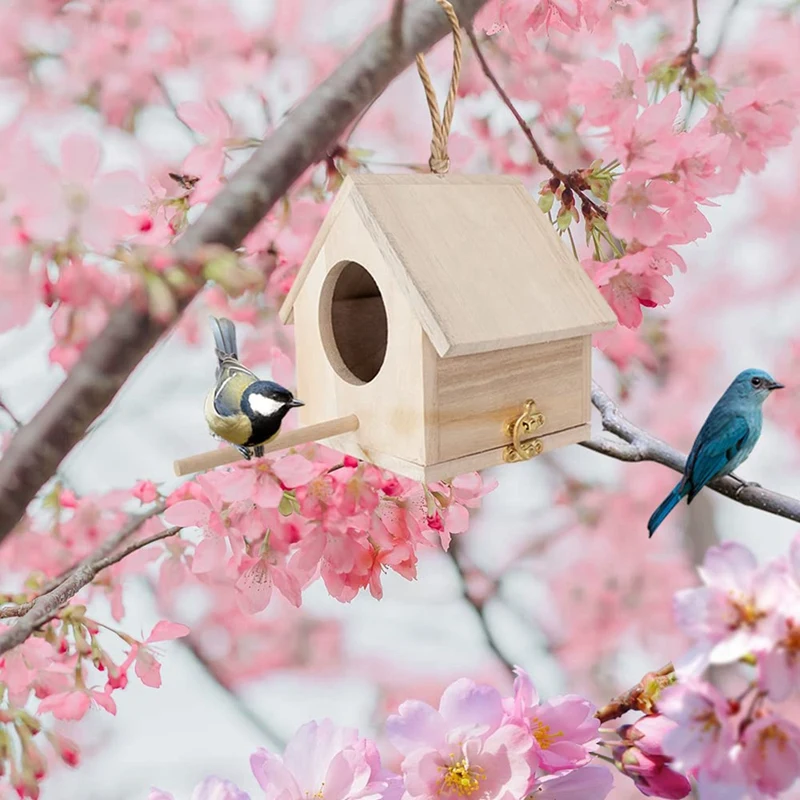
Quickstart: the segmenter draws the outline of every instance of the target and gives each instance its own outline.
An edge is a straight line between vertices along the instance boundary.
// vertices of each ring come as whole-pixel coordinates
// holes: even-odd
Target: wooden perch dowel
[[[270,442],[264,445],[264,453],[277,451],[302,444],[318,441],[342,434],[357,431],[360,422],[355,414],[343,417],[280,433]],[[232,447],[226,447],[178,460],[174,462],[174,470],[176,477],[203,471],[234,462],[243,458],[241,452]]]

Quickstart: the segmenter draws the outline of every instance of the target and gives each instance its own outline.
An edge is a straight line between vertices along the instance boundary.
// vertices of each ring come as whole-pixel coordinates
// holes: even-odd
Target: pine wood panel
[[[544,414],[546,424],[538,430],[544,435],[589,422],[586,398],[585,337],[573,339],[509,349],[497,352],[441,359],[438,364],[438,461],[446,461],[497,447],[510,441],[503,429],[506,422],[519,414],[528,398],[534,399],[540,412]]]
[[[466,176],[450,177],[418,175],[413,182],[394,180],[394,176],[372,176],[366,182],[356,175],[349,201],[358,207],[383,251],[388,247],[397,254],[411,305],[440,356],[451,356],[490,351],[588,334],[615,325],[617,319],[587,275],[562,242],[523,185],[514,179],[469,181]]]
[[[343,208],[356,207],[368,234],[381,252],[418,320],[441,356],[464,355],[574,337],[613,327],[617,318],[518,179],[504,176],[428,175],[355,175],[346,179],[281,310],[281,319],[290,320],[292,306],[324,242],[336,229]]]
[[[425,337],[402,292],[398,291],[385,258],[365,229],[353,206],[347,205],[339,214],[337,224],[330,232],[295,302],[294,311],[297,358],[297,395],[307,404],[299,410],[301,424],[306,425],[354,413],[360,420],[359,431],[332,439],[331,446],[361,458],[369,451],[386,452],[413,463],[424,464],[426,459],[425,392],[427,387],[423,377],[426,363],[423,353]],[[333,283],[325,283],[329,273],[341,270],[342,262],[355,261],[370,272],[382,295],[386,311],[388,334],[384,363],[376,377],[368,383],[348,382],[340,377],[344,365],[340,357],[337,361],[330,316],[325,310],[333,295]],[[347,335],[368,337],[368,330],[350,330]]]

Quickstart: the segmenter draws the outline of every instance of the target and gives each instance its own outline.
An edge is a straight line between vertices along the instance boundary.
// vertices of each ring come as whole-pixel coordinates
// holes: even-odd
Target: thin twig
[[[621,461],[632,462],[650,461],[664,465],[677,472],[683,473],[687,459],[685,455],[627,420],[613,401],[596,383],[592,386],[592,403],[600,412],[604,429],[620,438],[598,437],[581,443],[584,447]],[[800,500],[751,484],[742,484],[732,477],[717,478],[708,484],[709,488],[740,503],[800,523]]]
[[[182,530],[182,526],[173,526],[136,542],[132,543],[122,550],[99,561],[95,565],[98,572],[120,562],[125,558],[135,552],[158,541],[174,536]]]
[[[700,23],[698,4],[698,0],[692,0],[693,20],[689,43],[685,49],[677,56],[676,63],[683,66],[689,79],[694,80],[697,76],[698,72],[693,60],[695,55],[698,51],[697,45],[698,39],[698,30]]]
[[[14,626],[0,634],[0,655],[22,643],[40,627],[54,618],[62,607],[83,588],[92,582],[100,571],[121,559],[124,555],[114,552],[122,543],[136,532],[153,513],[131,517],[127,524],[83,560],[63,579],[57,579],[57,584],[51,589],[25,605],[25,612]],[[133,549],[127,548],[129,552],[178,532],[179,527],[164,532],[156,538],[150,537],[137,544]],[[7,610],[4,616],[10,616]]]
[[[673,681],[674,669],[673,664],[669,663],[655,672],[646,674],[640,682],[630,689],[616,697],[597,711],[595,717],[604,723],[622,716],[629,711],[636,710],[646,713],[651,713],[655,694]]]
[[[462,587],[462,597],[474,610],[487,643],[487,644],[499,663],[505,668],[512,677],[514,676],[514,666],[506,657],[501,650],[485,616],[485,604],[470,592],[464,564],[460,552],[460,543],[453,539],[447,553],[459,575]]]
[[[121,561],[126,557],[139,550],[153,543],[175,535],[183,528],[175,526],[131,544],[119,552],[102,559],[93,562],[92,566],[95,571],[95,575],[107,568]],[[7,618],[21,617],[34,607],[39,597],[28,602],[16,605],[11,605],[0,608],[0,619]],[[57,580],[49,592],[63,584],[72,573],[70,572],[63,577]],[[38,596],[43,597],[46,592]]]
[[[396,52],[389,44],[388,21],[371,33],[328,79],[310,93],[255,151],[176,243],[173,254],[180,261],[193,261],[202,247],[216,243],[234,250],[309,167],[319,161],[369,102],[413,62],[418,52],[425,52],[452,30],[436,2],[418,0],[405,6],[402,47]],[[113,311],[104,329],[91,341],[63,383],[34,418],[14,435],[0,462],[0,541],[6,537],[22,518],[29,503],[57,469],[62,460],[83,437],[89,425],[107,408],[137,365],[178,319],[156,319],[138,294]],[[459,18],[466,26],[487,0],[452,0]],[[189,285],[176,302],[180,315],[204,286],[200,280]]]
[[[227,695],[239,714],[249,721],[260,734],[270,740],[275,747],[283,747],[286,743],[285,738],[280,735],[259,715],[253,709],[251,704],[247,702],[230,686],[224,681],[213,663],[205,655],[193,637],[190,635],[179,640],[179,644],[191,653],[198,664],[207,674]]]
[[[518,111],[510,98],[500,84],[488,63],[472,27],[466,27],[467,33],[480,63],[483,72],[513,115],[535,152],[539,164],[543,166],[555,177],[578,196],[600,216],[605,219],[608,213],[584,192],[578,184],[575,176],[562,171],[555,164],[544,152],[534,136],[530,127]]]
[[[166,509],[166,505],[163,501],[159,501],[146,511],[131,517],[127,524],[113,537],[101,545],[94,553],[90,554],[87,558],[103,558],[113,553],[116,548],[139,530],[146,521],[162,513]],[[82,559],[66,569],[42,586],[39,590],[40,596],[49,592],[58,586],[76,569],[87,559]]]
[[[725,14],[722,21],[715,46],[706,59],[706,71],[710,72],[716,60],[722,51],[729,33],[732,21],[735,15],[734,13],[740,4],[742,0],[732,0],[727,12]]]
[[[153,79],[156,85],[159,89],[168,107],[190,135],[193,140],[197,143],[200,139],[196,131],[186,122],[179,115],[177,106],[168,89],[162,80],[158,75],[153,74]]]
[[[1,398],[0,400],[0,411],[3,411],[11,420],[16,428],[19,429],[21,428],[23,424],[19,419],[11,410],[5,403]]]

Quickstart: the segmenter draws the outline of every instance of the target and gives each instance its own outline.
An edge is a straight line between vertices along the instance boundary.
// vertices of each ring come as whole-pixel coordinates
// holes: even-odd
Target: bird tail
[[[667,496],[653,513],[648,522],[649,537],[652,537],[656,530],[668,515],[684,496],[683,482],[679,482]]]
[[[211,327],[215,343],[216,354],[219,361],[228,358],[238,359],[236,336],[236,332],[235,327],[231,320],[223,317],[219,318],[211,316],[210,321]]]

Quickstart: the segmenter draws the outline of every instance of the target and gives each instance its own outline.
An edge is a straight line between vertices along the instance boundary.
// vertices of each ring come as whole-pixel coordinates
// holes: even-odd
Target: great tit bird
[[[277,383],[262,380],[238,361],[235,326],[229,319],[211,317],[210,321],[215,343],[218,365],[216,371],[216,385],[207,396],[205,404],[205,417],[211,433],[231,443],[249,460],[252,456],[259,457],[264,455],[263,445],[271,440],[278,434],[283,419],[290,409],[305,405],[293,397],[292,393]]]

